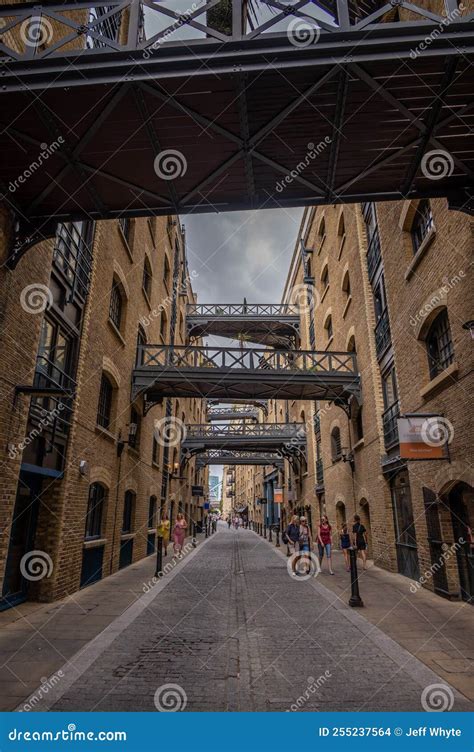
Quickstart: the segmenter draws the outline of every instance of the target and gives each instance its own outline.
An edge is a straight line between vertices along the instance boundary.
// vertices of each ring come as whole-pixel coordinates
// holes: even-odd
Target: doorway
[[[472,532],[474,524],[474,493],[472,487],[465,483],[459,483],[448,493],[448,502],[453,530],[454,543],[458,544],[456,552],[460,591],[462,600],[474,604],[474,544]]]

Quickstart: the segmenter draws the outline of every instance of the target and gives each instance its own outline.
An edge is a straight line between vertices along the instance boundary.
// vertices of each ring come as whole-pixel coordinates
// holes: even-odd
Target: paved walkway
[[[250,531],[229,531],[221,525],[218,532],[185,558],[168,576],[139,598],[136,586],[131,606],[60,668],[61,676],[54,687],[37,694],[33,709],[75,710],[148,711],[178,702],[189,711],[233,711],[301,709],[305,711],[382,710],[422,710],[421,694],[429,685],[446,682],[362,615],[362,611],[351,609],[325,585],[335,589],[348,579],[341,566],[335,578],[325,575],[303,581],[288,576],[284,554]],[[467,710],[473,707],[465,697],[449,686],[444,691],[453,701],[452,710]],[[78,594],[97,599],[98,585]],[[426,638],[434,630],[426,628]],[[53,622],[62,618],[59,611]],[[132,576],[134,566],[126,572]]]

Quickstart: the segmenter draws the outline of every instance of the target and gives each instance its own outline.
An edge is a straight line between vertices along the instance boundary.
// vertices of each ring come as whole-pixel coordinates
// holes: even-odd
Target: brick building
[[[416,579],[424,576],[426,586],[447,597],[473,598],[472,528],[474,519],[471,459],[472,434],[469,404],[472,391],[472,340],[470,333],[472,286],[469,275],[473,244],[473,222],[464,214],[448,210],[444,199],[430,201],[321,207],[305,211],[290,267],[283,302],[298,302],[302,321],[302,349],[355,352],[361,380],[361,399],[352,399],[349,412],[329,402],[270,401],[269,421],[301,421],[306,425],[307,453],[295,468],[285,462],[284,474],[273,479],[266,468],[267,482],[284,486],[284,504],[279,513],[283,525],[292,511],[306,514],[315,528],[322,513],[327,513],[334,529],[357,513],[368,530],[370,556],[378,565]],[[441,440],[448,439],[446,460],[408,461],[400,457],[397,418],[413,414],[441,416]]]
[[[1,530],[0,569],[5,607],[26,597],[52,601],[154,552],[157,521],[165,508],[172,519],[180,509],[189,521],[201,519],[203,512],[191,494],[191,485],[207,485],[207,470],[196,470],[193,459],[180,474],[179,455],[184,423],[200,423],[204,409],[200,400],[170,399],[145,411],[142,397],[134,400],[131,390],[131,373],[144,344],[183,344],[185,336],[185,305],[195,301],[186,256],[184,230],[175,217],[100,222],[79,222],[60,225],[55,240],[42,242],[25,255],[14,271],[0,268],[1,329],[0,400]],[[7,212],[2,213],[2,255],[5,251],[9,229]],[[46,568],[50,576],[34,581],[35,550],[39,568]]]

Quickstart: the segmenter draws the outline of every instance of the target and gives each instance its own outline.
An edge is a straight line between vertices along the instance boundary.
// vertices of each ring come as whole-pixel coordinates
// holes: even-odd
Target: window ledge
[[[364,446],[364,439],[363,437],[357,441],[352,448],[353,451],[356,451],[360,449]]]
[[[126,238],[120,225],[118,223],[117,227],[119,234],[126,251],[130,261],[133,263],[134,259],[133,260],[133,255],[129,244]]]
[[[121,541],[126,541],[135,538],[136,534],[137,533],[121,533]]]
[[[107,429],[99,425],[96,425],[95,429],[97,433],[98,433],[107,439],[115,444],[116,442],[116,438],[114,434]]]
[[[150,311],[152,310],[152,308],[148,293],[147,292],[143,286],[142,287],[142,292],[147,304]]]
[[[112,330],[116,336],[120,341],[123,347],[124,345],[124,348],[126,344],[125,340],[120,331],[114,323],[110,318],[108,318],[108,322]]]
[[[334,338],[333,334],[328,340],[327,344],[325,349],[327,350],[332,343]]]
[[[85,539],[83,544],[83,548],[86,549],[90,549],[105,546],[107,542],[107,538],[96,538],[94,539]]]
[[[320,299],[320,303],[321,305],[324,300],[329,289],[330,284],[329,286],[329,284],[325,287]]]
[[[346,302],[345,306],[343,310],[342,317],[345,318],[348,310],[350,306],[352,300],[352,296],[351,298],[350,294]]]
[[[152,461],[152,467],[153,467],[158,470],[162,469],[160,468],[160,464],[158,462]]]
[[[436,230],[434,226],[432,226],[428,234],[424,239],[418,250],[414,256],[405,273],[405,280],[408,281],[412,276],[417,267],[428,250],[436,236]]]
[[[436,391],[441,388],[445,388],[451,385],[457,376],[459,369],[458,363],[453,362],[453,363],[441,373],[429,382],[420,392],[420,397],[425,400],[426,400]]]

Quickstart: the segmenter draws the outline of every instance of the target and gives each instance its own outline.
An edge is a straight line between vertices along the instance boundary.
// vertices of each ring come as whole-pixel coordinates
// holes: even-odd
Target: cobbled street
[[[196,549],[167,582],[162,581],[147,594],[148,603],[134,619],[127,612],[86,648],[74,663],[84,672],[73,681],[60,683],[58,696],[48,706],[57,711],[150,711],[175,708],[190,711],[369,711],[420,710],[422,689],[440,678],[356,612],[337,600],[324,585],[325,574],[305,581],[289,576],[284,556],[253,532],[229,530],[221,523],[218,532]],[[468,710],[468,701],[455,691],[454,710]],[[45,709],[41,702],[35,709]]]

